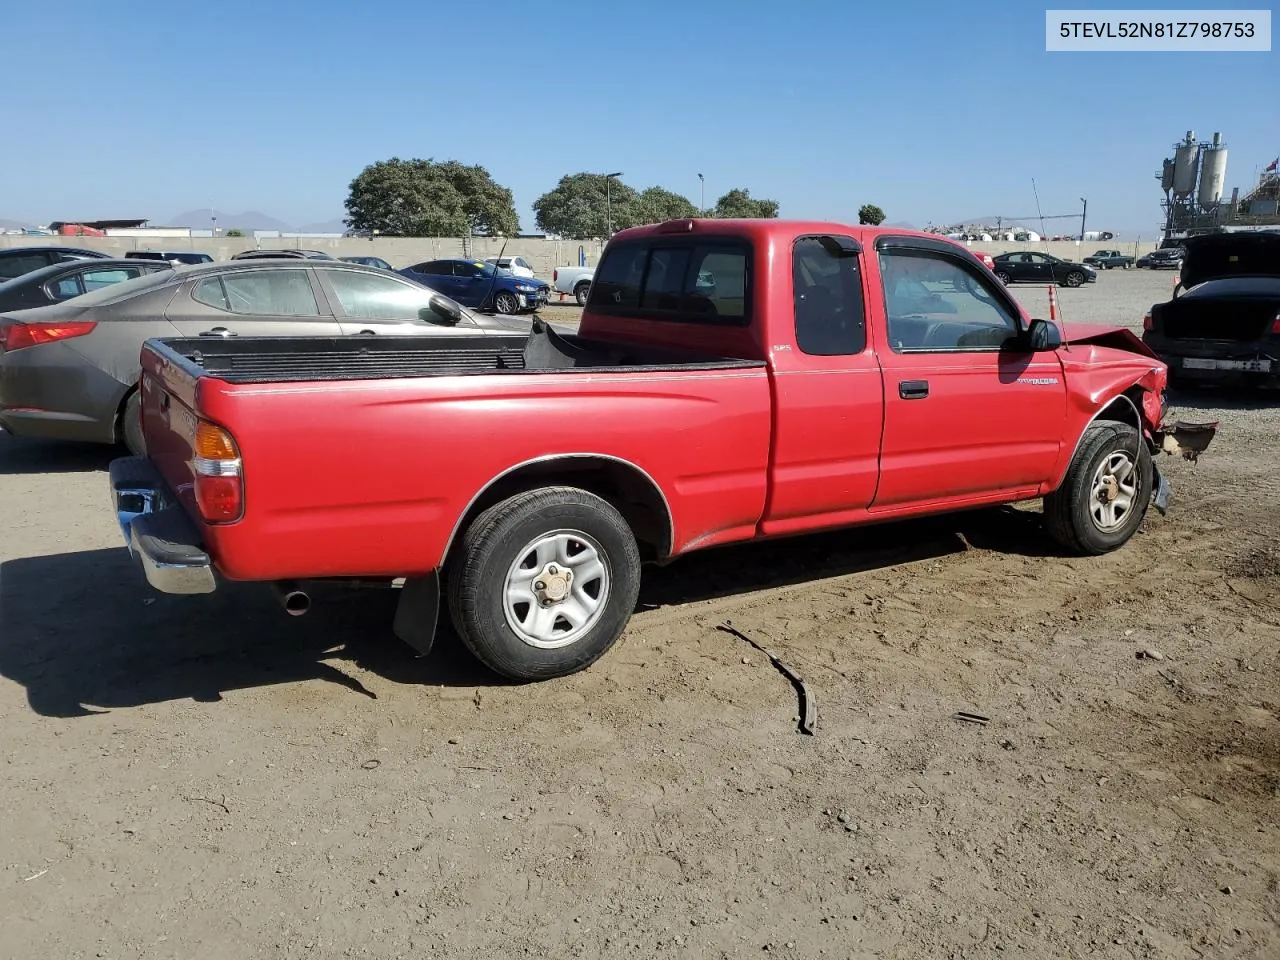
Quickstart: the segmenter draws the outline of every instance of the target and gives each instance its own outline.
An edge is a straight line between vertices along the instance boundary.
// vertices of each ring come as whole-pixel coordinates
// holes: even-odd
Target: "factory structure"
[[[1166,241],[1207,233],[1280,229],[1280,171],[1274,160],[1260,175],[1257,184],[1243,195],[1238,187],[1233,189],[1228,200],[1223,197],[1226,179],[1228,150],[1219,132],[1213,133],[1211,141],[1198,142],[1193,131],[1187,131],[1183,140],[1173,145],[1173,157],[1164,159],[1162,171],[1157,175],[1164,195],[1162,205],[1165,215],[1162,229]]]

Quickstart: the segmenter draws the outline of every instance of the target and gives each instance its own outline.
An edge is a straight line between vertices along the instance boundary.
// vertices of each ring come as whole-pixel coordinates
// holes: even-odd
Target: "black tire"
[[[146,453],[145,441],[141,421],[140,393],[135,389],[127,398],[122,411],[119,431],[121,438],[131,454],[143,457]]]
[[[1063,280],[1066,287],[1079,287],[1084,281],[1084,274],[1079,271],[1070,271]]]
[[[1011,279],[1009,273],[1002,271],[996,271],[995,276],[1002,284],[1007,286],[1009,284]]]
[[[1044,518],[1047,531],[1054,540],[1072,552],[1085,555],[1100,555],[1121,547],[1133,536],[1143,521],[1152,497],[1153,471],[1150,453],[1145,442],[1131,424],[1100,420],[1088,428],[1059,488],[1044,498]],[[1094,494],[1095,483],[1105,464],[1115,456],[1124,455],[1131,462],[1136,450],[1138,457],[1131,506],[1113,527],[1107,528],[1094,517],[1094,510],[1101,502]]]
[[[447,595],[452,622],[464,644],[482,663],[501,675],[521,682],[566,676],[585,668],[605,654],[620,636],[634,610],[640,582],[640,556],[635,537],[623,516],[603,498],[574,487],[549,487],[516,495],[484,511],[468,528],[447,570]],[[508,578],[541,538],[575,535],[590,543],[606,572],[598,614],[581,635],[562,646],[538,646],[519,635],[508,619]],[[519,621],[518,603],[510,608]],[[534,612],[526,605],[526,615]]]
[[[590,282],[584,282],[576,285],[573,292],[576,301],[579,306],[585,306],[589,297],[590,287]]]
[[[514,314],[519,310],[519,303],[516,295],[506,291],[502,291],[495,295],[494,300],[494,309],[496,313],[506,315]]]

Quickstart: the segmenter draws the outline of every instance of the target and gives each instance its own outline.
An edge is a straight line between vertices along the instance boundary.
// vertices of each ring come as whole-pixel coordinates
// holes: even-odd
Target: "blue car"
[[[534,311],[546,303],[550,296],[550,285],[537,279],[512,275],[509,271],[480,260],[459,258],[428,261],[416,264],[398,271],[402,275],[425,285],[469,308],[501,314],[511,314]]]

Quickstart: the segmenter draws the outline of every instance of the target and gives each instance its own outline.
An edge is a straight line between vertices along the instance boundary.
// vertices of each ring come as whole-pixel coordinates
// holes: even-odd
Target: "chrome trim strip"
[[[611,461],[634,469],[646,479],[658,493],[667,517],[669,534],[668,555],[674,550],[675,541],[674,519],[668,499],[661,487],[648,472],[634,463],[618,457],[603,454],[583,452],[579,453],[553,454],[535,457],[512,466],[495,476],[474,495],[470,499],[461,512],[446,543],[442,559],[447,558],[459,532],[463,521],[477,501],[494,485],[507,476],[527,466],[559,460],[580,459],[595,459]]]

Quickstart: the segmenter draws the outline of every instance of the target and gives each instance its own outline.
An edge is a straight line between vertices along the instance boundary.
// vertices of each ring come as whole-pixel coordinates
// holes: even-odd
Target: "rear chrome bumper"
[[[174,502],[167,486],[151,462],[146,457],[126,457],[111,461],[109,472],[113,503],[124,540],[132,555],[140,560],[148,583],[161,592],[172,594],[198,594],[214,592],[216,586],[212,561],[202,546],[197,529],[180,505]]]

